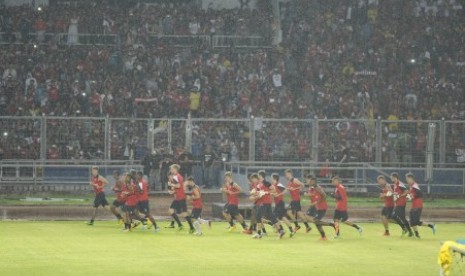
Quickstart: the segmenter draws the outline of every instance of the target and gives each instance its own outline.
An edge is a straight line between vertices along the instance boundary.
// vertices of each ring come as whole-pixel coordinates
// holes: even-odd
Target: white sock
[[[197,232],[201,232],[200,226],[199,225],[199,221],[198,220],[194,222],[193,225]]]

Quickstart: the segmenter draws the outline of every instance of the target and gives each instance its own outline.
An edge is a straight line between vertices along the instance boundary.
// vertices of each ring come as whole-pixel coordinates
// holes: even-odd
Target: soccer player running
[[[170,173],[168,185],[170,189],[170,194],[174,194],[174,199],[169,209],[170,214],[178,225],[179,231],[183,230],[183,226],[178,216],[184,217],[188,223],[190,228],[189,233],[194,234],[195,230],[190,217],[187,212],[186,196],[185,192],[184,181],[183,176],[179,172],[180,165],[174,164],[170,166]]]
[[[432,223],[426,223],[421,221],[421,216],[423,205],[422,192],[419,186],[416,182],[413,173],[406,173],[406,180],[409,185],[409,193],[408,197],[411,198],[412,204],[411,202],[410,217],[410,224],[414,231],[416,239],[420,237],[418,230],[418,226],[422,226],[429,227],[432,231],[434,235],[436,231],[436,225]]]
[[[297,220],[300,218],[303,222],[306,228],[307,233],[311,231],[312,227],[308,224],[309,220],[302,211],[301,204],[301,198],[300,191],[304,188],[304,184],[299,180],[293,176],[292,170],[288,169],[285,172],[285,178],[289,181],[286,190],[288,190],[291,196],[291,202],[288,211],[288,215],[295,224],[294,232],[296,233],[301,228]]]
[[[271,183],[265,180],[259,183],[255,189],[251,193],[251,197],[255,198],[257,203],[256,222],[257,220],[257,233],[253,237],[254,239],[258,239],[262,238],[262,232],[264,228],[264,223],[269,223],[278,230],[278,236],[280,240],[283,237],[285,233],[283,228],[272,212],[272,206],[273,199],[271,193]]]
[[[335,238],[340,237],[340,224],[341,222],[347,225],[354,227],[361,235],[363,231],[361,227],[356,224],[349,221],[348,212],[348,199],[347,194],[345,188],[340,181],[339,176],[334,176],[332,179],[332,183],[335,187],[335,192],[331,194],[331,197],[335,198],[336,202],[336,208],[334,214],[334,218],[333,216],[336,232]]]
[[[386,236],[390,236],[389,225],[389,221],[393,219],[394,207],[394,201],[393,194],[394,196],[393,190],[389,183],[387,183],[386,179],[383,175],[379,175],[377,178],[377,183],[379,184],[381,191],[380,196],[379,194],[380,199],[384,201],[384,207],[382,208],[381,215],[382,224],[383,224],[385,230],[383,235]]]
[[[292,227],[292,223],[288,220],[284,201],[284,195],[286,192],[286,188],[283,184],[279,182],[279,174],[275,174],[277,173],[271,175],[272,180],[271,193],[274,198],[275,207],[274,210],[274,214],[276,217],[280,222],[285,224],[289,229],[291,238],[295,235],[294,231]]]
[[[240,223],[244,231],[247,231],[247,226],[242,216],[239,212],[239,206],[238,208],[239,200],[238,195],[242,193],[242,189],[238,184],[233,181],[232,172],[226,172],[224,176],[224,185],[221,191],[226,194],[227,202],[224,208],[223,215],[230,225],[228,231],[233,232],[236,228],[233,219]]]
[[[190,176],[185,180],[186,188],[190,191],[190,195],[187,195],[187,198],[192,201],[192,206],[191,217],[195,220],[193,224],[196,231],[195,235],[200,236],[203,234],[199,224],[208,224],[209,228],[211,228],[211,221],[202,219],[201,216],[203,206],[202,201],[201,191],[199,186],[195,184],[194,177]]]
[[[148,183],[143,177],[143,172],[139,171],[138,173],[137,171],[137,180],[138,184],[137,188],[138,192],[138,201],[137,208],[139,213],[144,215],[146,217],[141,220],[145,227],[147,225],[146,222],[147,218],[150,221],[154,228],[155,233],[159,231],[159,229],[155,220],[153,216],[151,215],[149,205],[149,187]],[[148,225],[148,229],[152,226]]]
[[[413,237],[413,233],[409,224],[406,218],[406,210],[405,212],[406,206],[407,196],[409,192],[405,184],[401,182],[397,173],[393,172],[391,175],[391,179],[393,183],[394,190],[394,194],[393,196],[395,204],[393,218],[396,222],[402,229],[402,236],[409,232],[409,237]]]
[[[109,204],[106,199],[104,191],[105,187],[108,183],[107,179],[100,175],[99,174],[99,169],[97,166],[93,166],[91,170],[91,178],[90,185],[93,189],[95,196],[93,207],[93,211],[91,219],[87,222],[87,225],[93,225],[97,212],[99,206],[101,206],[105,209],[111,212]]]
[[[119,222],[119,224],[123,224],[124,223],[124,219],[121,215],[121,208],[124,204],[124,200],[122,197],[122,190],[124,183],[120,175],[120,171],[116,170],[113,173],[113,177],[115,180],[115,184],[112,189],[112,190],[116,195],[116,199],[115,199],[110,207],[111,212],[115,215]]]
[[[140,219],[137,209],[137,205],[139,200],[138,193],[136,186],[136,180],[132,171],[126,175],[122,192],[122,195],[125,200],[124,208],[125,214],[124,220],[125,222],[125,227],[123,231],[127,232],[131,231],[131,228],[135,228],[140,222],[136,222],[132,227],[132,217]]]
[[[322,221],[326,213],[328,206],[326,199],[326,194],[322,188],[322,187],[317,184],[317,178],[313,175],[306,175],[306,181],[309,186],[309,189],[306,195],[309,196],[311,203],[306,215],[310,217],[311,220],[313,220],[320,234],[320,240],[324,241],[328,239],[327,238],[323,226],[331,226],[336,230],[335,224]]]
[[[242,232],[245,234],[253,234],[254,231],[256,231],[257,222],[256,221],[257,201],[257,200],[252,194],[255,190],[258,184],[259,180],[258,181],[258,176],[256,173],[252,173],[247,176],[249,187],[249,194],[250,194],[249,198],[254,204],[251,211],[251,219],[249,229]]]

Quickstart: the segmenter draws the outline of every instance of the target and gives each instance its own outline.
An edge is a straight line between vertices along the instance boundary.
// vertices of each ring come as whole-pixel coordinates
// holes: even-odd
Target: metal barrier
[[[70,38],[68,33],[44,33],[39,36],[36,32],[32,33],[28,33],[25,39],[20,36],[23,35],[19,32],[14,32],[10,33],[0,32],[0,45],[18,44],[22,44],[26,41],[33,42],[37,44],[46,44],[50,41],[54,41],[59,45],[118,45],[120,41],[119,39],[119,35],[113,34],[103,34],[81,33],[76,34],[71,37]]]
[[[212,47],[224,48],[233,46],[237,48],[251,48],[267,47],[271,46],[267,44],[262,36],[230,36],[216,35],[212,37]]]
[[[3,158],[10,159],[100,159],[108,160],[129,159],[139,160],[147,154],[159,149],[163,149],[169,152],[187,147],[195,156],[201,156],[206,145],[211,145],[218,155],[227,155],[220,158],[229,161],[275,161],[282,162],[297,161],[332,162],[344,164],[365,163],[388,167],[409,167],[424,166],[426,155],[426,134],[429,123],[437,124],[434,148],[434,167],[465,167],[465,121],[406,121],[368,120],[276,119],[259,118],[237,119],[139,119],[97,117],[0,117],[0,147]]]
[[[168,45],[174,47],[189,47],[208,46],[214,48],[225,48],[233,46],[237,48],[268,48],[272,46],[264,40],[262,36],[237,36],[233,35],[229,36],[223,35],[164,35],[154,34],[149,36],[151,45]],[[118,45],[122,42],[119,34],[87,33],[79,33],[71,36],[67,33],[51,33],[47,32],[42,34],[36,32],[28,33],[25,39],[20,32],[14,32],[10,33],[0,32],[0,45],[22,44],[26,41],[38,44],[46,44],[50,41],[54,41],[59,45]]]
[[[48,161],[42,160],[38,161],[30,160],[2,160],[0,163],[0,187],[5,193],[12,192],[24,192],[33,193],[45,191],[69,192],[86,191],[92,190],[89,185],[90,171],[92,166],[98,165],[100,174],[105,177],[112,183],[115,181],[111,178],[113,170],[120,170],[122,173],[131,169],[142,170],[140,162],[127,161],[81,160],[60,160]],[[105,188],[109,191],[112,187],[108,186]]]
[[[460,168],[433,168],[434,179],[433,183],[427,184],[425,169],[420,167],[415,168],[383,167],[373,166],[367,163],[353,163],[342,166],[338,163],[293,162],[254,162],[241,161],[224,163],[223,171],[232,171],[240,184],[244,189],[248,189],[246,176],[250,173],[260,170],[265,170],[269,176],[272,173],[277,173],[282,176],[281,181],[284,185],[287,180],[283,178],[285,169],[292,169],[295,177],[302,178],[308,174],[312,174],[318,177],[318,181],[329,191],[333,188],[330,180],[333,175],[338,174],[341,178],[344,184],[351,192],[364,193],[378,193],[380,189],[376,181],[378,175],[383,175],[388,178],[392,172],[397,172],[403,180],[406,173],[413,173],[422,190],[427,194],[438,195],[442,194],[455,195],[465,195],[465,170]]]
[[[200,35],[196,36],[192,35],[152,35],[150,38],[152,44],[157,45],[161,44],[168,45],[176,47],[194,47],[204,45],[210,45],[211,41],[210,36],[206,35]]]

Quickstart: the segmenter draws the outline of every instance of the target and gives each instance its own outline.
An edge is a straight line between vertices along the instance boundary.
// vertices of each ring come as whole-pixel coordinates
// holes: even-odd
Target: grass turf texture
[[[55,198],[84,199],[84,201],[75,201],[71,200],[59,201],[25,201],[20,199],[25,197],[23,196],[14,195],[8,196],[4,195],[0,195],[0,205],[9,206],[25,206],[48,205],[59,205],[82,206],[90,206],[94,199],[94,195],[90,194],[87,196],[59,195],[49,196]],[[424,198],[425,208],[465,208],[465,200],[462,198],[451,198],[453,199],[444,198],[430,199]],[[365,207],[380,208],[383,206],[383,202],[377,197],[354,197],[349,195],[349,207]],[[303,206],[307,206],[309,203],[309,198],[303,195],[301,201]],[[335,201],[328,197],[328,206],[333,207],[335,206]],[[111,194],[107,196],[107,201],[111,203],[115,199]],[[287,194],[285,201],[290,203],[290,198]],[[240,201],[246,203],[250,201],[244,199]]]
[[[400,229],[393,224],[391,228],[392,237],[382,237],[382,226],[378,224],[362,224],[365,232],[361,238],[354,228],[342,225],[342,236],[339,240],[318,241],[316,229],[307,235],[302,230],[293,238],[276,239],[276,235],[269,229],[269,236],[259,240],[254,240],[249,236],[238,232],[228,233],[225,229],[226,223],[214,223],[211,231],[204,225],[204,236],[200,237],[189,235],[186,230],[179,232],[173,229],[163,229],[155,235],[151,230],[122,233],[114,221],[96,222],[94,226],[88,226],[81,222],[52,222],[0,221],[0,275],[215,275],[394,275],[438,275],[437,255],[441,240],[453,240],[463,237],[464,224],[438,224],[438,233],[434,237],[428,228],[421,228],[422,239],[400,238]],[[329,237],[333,235],[333,229],[326,229]],[[160,222],[162,227],[167,223]]]

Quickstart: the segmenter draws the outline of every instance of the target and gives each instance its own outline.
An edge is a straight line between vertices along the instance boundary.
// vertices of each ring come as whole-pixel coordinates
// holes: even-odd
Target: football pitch
[[[150,230],[135,230],[129,233],[120,232],[121,227],[113,221],[97,221],[94,226],[88,226],[81,222],[0,221],[0,275],[438,275],[437,255],[441,241],[459,239],[465,236],[465,224],[438,224],[438,232],[434,236],[428,228],[420,228],[422,240],[400,236],[400,228],[391,224],[391,237],[382,237],[383,228],[380,224],[373,223],[361,224],[365,230],[361,238],[355,229],[347,226],[341,226],[342,237],[336,240],[332,238],[334,231],[327,227],[328,241],[319,241],[316,229],[307,234],[301,229],[293,239],[287,236],[280,241],[269,227],[268,236],[254,241],[251,236],[240,233],[239,229],[232,233],[226,231],[227,224],[223,222],[214,222],[211,230],[203,226],[204,235],[200,237],[188,234],[186,230],[180,232],[173,229],[164,229],[166,222],[160,222],[161,230],[155,234]]]

